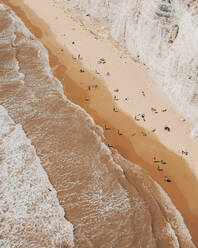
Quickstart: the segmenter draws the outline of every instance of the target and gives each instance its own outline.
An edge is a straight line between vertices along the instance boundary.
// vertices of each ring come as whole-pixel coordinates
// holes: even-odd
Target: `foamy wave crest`
[[[194,122],[198,122],[198,51],[197,47],[198,43],[198,33],[197,29],[198,21],[198,16],[197,12],[198,0],[177,1],[163,0],[108,0],[74,0],[70,1],[60,0],[56,0],[59,2],[65,2],[71,6],[80,8],[98,19],[107,21],[112,37],[126,47],[132,56],[141,62],[147,65],[150,70],[151,75],[154,80],[167,94],[171,100],[177,107],[179,111]],[[197,132],[197,124],[192,132],[191,137],[197,139],[197,135],[193,134]]]
[[[65,213],[58,201],[56,192],[50,183],[46,174],[40,163],[40,161],[36,154],[35,150],[30,141],[26,136],[21,126],[14,123],[8,115],[6,110],[0,105],[0,181],[0,194],[1,198],[0,205],[0,247],[4,248],[13,247],[35,248],[36,247],[61,247],[73,244],[73,227],[64,217]]]

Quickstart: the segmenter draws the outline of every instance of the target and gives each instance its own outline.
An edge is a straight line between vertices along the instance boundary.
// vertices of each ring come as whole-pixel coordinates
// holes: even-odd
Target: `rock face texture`
[[[195,122],[198,123],[198,51],[197,47],[198,43],[198,33],[197,29],[198,21],[198,0],[153,0],[149,1],[145,0],[74,0],[70,1],[60,0],[56,0],[59,2],[66,2],[69,6],[76,7],[101,20],[106,20],[108,27],[113,38],[127,48],[132,57],[147,65],[150,71],[152,77],[157,84],[165,91],[181,113]],[[192,131],[191,136],[196,139],[198,138],[198,124],[197,123],[194,130]]]
[[[65,247],[72,244],[72,226],[63,218],[63,212],[58,204],[55,193],[40,165],[42,165],[58,195],[59,202],[66,212],[66,217],[74,226],[75,247],[85,248],[90,247],[110,248],[117,247],[127,248],[158,247],[165,248],[169,247],[194,248],[191,238],[180,214],[162,189],[146,175],[144,171],[137,166],[127,161],[114,150],[110,150],[105,144],[102,131],[85,111],[71,102],[64,96],[61,84],[53,75],[49,66],[47,51],[37,39],[26,29],[24,25],[9,8],[0,3],[0,123],[3,128],[0,132],[1,166],[0,175],[2,179],[0,183],[1,197],[3,201],[0,206],[1,228],[0,245],[5,248],[14,241],[13,247]],[[15,230],[23,230],[23,238],[21,232]],[[6,195],[8,189],[10,196]],[[24,175],[28,176],[28,182]],[[45,229],[41,230],[42,225]]]

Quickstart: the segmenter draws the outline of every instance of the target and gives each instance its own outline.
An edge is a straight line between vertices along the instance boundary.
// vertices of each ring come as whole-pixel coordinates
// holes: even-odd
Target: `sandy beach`
[[[196,193],[198,186],[197,152],[198,143],[189,138],[189,133],[194,124],[188,120],[184,121],[182,117],[170,103],[167,96],[150,80],[147,70],[130,58],[124,51],[120,49],[110,40],[104,40],[97,36],[97,32],[91,32],[85,27],[89,26],[93,30],[88,16],[86,25],[79,11],[75,10],[70,10],[52,0],[32,0],[16,1],[0,0],[11,7],[35,36],[43,43],[48,50],[50,58],[50,64],[54,71],[54,75],[62,82],[66,96],[75,103],[83,107],[94,119],[97,124],[104,128],[104,132],[110,146],[116,149],[127,159],[143,167],[153,179],[159,183],[168,194],[175,205],[182,215],[196,245],[198,245],[197,231],[198,225],[198,198]],[[172,181],[169,183],[164,181],[164,177],[168,177]]]

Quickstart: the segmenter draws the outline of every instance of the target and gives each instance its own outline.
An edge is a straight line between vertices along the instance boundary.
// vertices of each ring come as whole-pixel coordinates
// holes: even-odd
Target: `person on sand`
[[[184,118],[180,118],[179,120],[185,122],[186,120]]]
[[[154,157],[153,162],[156,163],[160,163],[160,161],[155,158],[157,157]]]
[[[124,100],[125,101],[130,103],[131,101],[132,103],[132,99],[129,97],[125,97]]]
[[[118,128],[118,135],[120,136],[124,134],[120,133],[119,129]]]
[[[116,110],[115,106],[113,109],[114,112],[118,112],[118,110]]]
[[[156,108],[151,107],[151,111],[155,113],[156,114],[159,112],[155,109]]]
[[[136,121],[140,121],[140,119],[136,116],[134,118]]]
[[[157,170],[161,172],[162,171],[164,170],[159,166],[158,165]]]
[[[102,58],[96,63],[101,64],[105,64],[106,62],[104,58]]]
[[[146,122],[145,118],[145,114],[142,114],[141,116],[144,122],[145,120]]]
[[[164,178],[165,183],[166,182],[171,182],[171,181],[166,175]]]
[[[105,123],[105,130],[111,130],[111,128],[107,127]]]
[[[169,127],[165,125],[164,128],[164,130],[168,131],[169,132],[170,132],[170,128]]]
[[[143,136],[147,136],[147,134],[143,131],[141,132]]]
[[[182,151],[182,155],[186,155],[187,157],[188,153],[187,151],[186,153],[183,149]]]

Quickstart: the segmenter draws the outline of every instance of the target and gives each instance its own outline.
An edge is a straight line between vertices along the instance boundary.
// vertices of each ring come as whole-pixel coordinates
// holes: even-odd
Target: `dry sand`
[[[152,178],[157,181],[168,194],[177,208],[182,214],[193,238],[195,245],[198,245],[197,231],[198,225],[198,198],[196,193],[198,186],[197,178],[198,172],[196,164],[197,156],[198,144],[189,138],[189,132],[194,124],[187,120],[184,122],[180,120],[181,117],[170,103],[167,97],[150,80],[147,73],[140,66],[127,56],[122,56],[123,52],[116,48],[110,40],[106,41],[98,38],[96,34],[88,31],[82,23],[82,18],[78,11],[71,11],[56,4],[51,0],[23,0],[7,1],[2,1],[11,7],[23,21],[33,34],[37,36],[49,51],[51,65],[54,69],[54,74],[63,84],[65,90],[65,94],[74,102],[82,106],[93,117],[95,121],[103,127],[106,125],[112,130],[105,130],[105,134],[110,144],[120,152],[127,159],[138,164],[148,171]],[[153,163],[154,156],[158,160],[164,160],[168,164],[159,166],[163,168],[162,172],[157,171],[157,164]],[[145,121],[141,117],[139,122],[133,119],[138,114],[145,114]],[[106,64],[98,64],[99,58],[105,58]],[[172,181],[171,183],[164,182],[164,176],[168,176]],[[170,133],[164,130],[165,125],[171,128]],[[83,59],[73,59],[72,54],[77,58],[79,53]],[[151,112],[152,107],[156,109],[158,113]],[[182,154],[182,150],[188,152],[187,156]],[[79,72],[81,68],[85,70],[84,74]],[[120,100],[117,101],[113,100],[114,95]],[[118,129],[124,135],[118,135]],[[113,111],[114,106],[118,111],[117,113]],[[105,74],[110,71],[109,77]],[[162,113],[163,108],[168,110]],[[156,129],[156,132],[151,132],[152,129]],[[137,134],[131,137],[132,132]],[[95,74],[96,69],[100,74]],[[113,92],[118,88],[119,92]],[[147,136],[144,136],[142,132],[145,132]],[[130,101],[124,99],[129,97]],[[145,92],[145,97],[141,92]],[[88,86],[91,86],[90,91]]]

